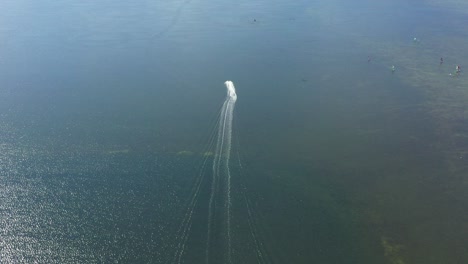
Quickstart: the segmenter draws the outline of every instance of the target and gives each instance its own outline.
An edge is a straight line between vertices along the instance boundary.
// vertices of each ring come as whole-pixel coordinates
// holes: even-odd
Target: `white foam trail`
[[[226,178],[226,193],[219,196],[227,200],[221,201],[224,203],[226,222],[225,226],[227,235],[227,253],[228,263],[232,263],[231,256],[231,177],[229,168],[229,164],[231,148],[232,128],[233,112],[237,96],[235,87],[232,81],[226,81],[225,84],[227,91],[227,96],[221,110],[218,131],[218,136],[213,165],[213,174],[209,204],[208,221],[208,227],[206,257],[206,262],[209,263],[210,255],[209,250],[211,246],[211,230],[214,206],[216,193],[219,193],[220,178],[224,172]]]
[[[235,87],[232,81],[226,81],[225,83],[227,90],[227,94],[229,98],[228,104],[226,112],[227,112],[226,119],[226,137],[227,143],[226,141],[225,158],[225,163],[227,175],[227,224],[228,246],[228,259],[229,263],[232,263],[231,256],[231,195],[231,177],[229,167],[229,163],[231,151],[232,127],[233,112],[236,100],[237,100],[237,96],[236,92]]]

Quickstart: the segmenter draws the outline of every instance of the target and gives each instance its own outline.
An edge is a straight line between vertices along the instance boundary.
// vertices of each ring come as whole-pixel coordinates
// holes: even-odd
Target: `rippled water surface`
[[[181,1],[0,1],[0,263],[386,263],[390,264],[431,263],[468,263],[468,198],[467,194],[468,124],[468,81],[464,66],[468,65],[468,6],[462,1],[339,1]],[[235,104],[226,105],[225,80],[233,80],[238,97]]]

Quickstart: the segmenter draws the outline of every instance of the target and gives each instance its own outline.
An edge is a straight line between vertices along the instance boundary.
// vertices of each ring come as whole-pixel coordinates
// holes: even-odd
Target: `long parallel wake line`
[[[231,235],[231,176],[228,162],[229,162],[230,158],[231,148],[232,126],[232,119],[235,101],[229,100],[228,111],[229,112],[228,117],[229,118],[228,123],[228,140],[226,150],[227,151],[226,156],[226,161],[227,183],[227,226],[228,246],[228,262],[232,264]]]
[[[178,245],[174,261],[175,262],[177,258],[177,263],[181,263],[181,258],[184,252],[186,243],[190,232],[192,221],[191,221],[196,203],[197,203],[198,198],[201,184],[203,180],[203,177],[199,177],[196,184],[196,188],[194,193],[189,203],[188,208],[178,232],[180,234],[181,239]],[[202,172],[206,164],[206,158],[202,166]]]
[[[170,23],[158,33],[157,33],[152,37],[154,37],[158,38],[163,36],[176,25],[178,21],[182,11],[186,5],[187,5],[192,1],[190,0],[186,0],[176,9],[175,14],[172,19]]]
[[[258,263],[272,263],[272,261],[269,261],[269,256],[264,244],[263,245],[262,240],[258,230],[257,225],[255,222],[255,217],[250,200],[247,193],[247,186],[245,185],[245,181],[241,181],[244,182],[241,189],[242,193],[246,207],[247,213],[247,220],[249,227],[251,236],[253,240],[255,246],[255,250]],[[237,157],[238,165],[241,171],[245,170],[242,164],[239,151],[239,139],[237,139]],[[241,178],[245,177],[244,173],[239,173]]]
[[[176,234],[180,238],[172,263],[181,263],[181,259],[185,250],[186,245],[191,228],[192,224],[192,218],[196,204],[197,204],[201,186],[204,180],[205,176],[205,170],[207,162],[209,158],[208,156],[205,156],[199,173],[195,181],[194,187],[191,192],[190,200],[187,207],[186,212],[184,216],[181,224]],[[208,143],[209,141],[208,147],[204,150],[211,150],[214,144],[215,130],[213,130],[209,138]],[[219,126],[219,117],[215,124],[215,128]]]
[[[181,259],[185,250],[185,248],[188,238],[192,224],[192,218],[193,214],[198,198],[201,184],[203,180],[203,177],[199,177],[198,181],[196,185],[196,189],[194,194],[189,205],[189,209],[186,214],[186,216],[183,222],[184,228],[181,235],[182,239],[179,243],[178,247],[180,251],[176,254],[177,262],[177,263],[181,264]],[[206,164],[206,158],[203,163],[201,171],[202,170],[203,171]]]
[[[255,249],[258,262],[261,263],[265,263],[265,262],[261,248],[261,243],[258,238],[256,228],[253,222],[251,209],[250,208],[249,202],[244,192],[244,200],[246,204],[248,214],[248,218],[247,219],[251,235],[255,245]]]
[[[229,166],[231,147],[232,133],[232,126],[233,112],[235,104],[237,97],[233,83],[230,81],[226,81],[225,84],[227,89],[228,95],[228,102],[226,112],[226,116],[224,132],[226,132],[226,140],[227,138],[226,146],[223,151],[225,156],[225,160],[224,164],[227,178],[226,203],[226,212],[227,220],[226,218],[227,238],[227,251],[228,263],[232,263],[231,235],[231,179],[230,171]]]
[[[212,168],[213,172],[211,190],[209,202],[208,217],[207,242],[206,249],[206,263],[209,263],[210,259],[211,234],[214,205],[214,198],[219,189],[218,184],[219,186],[219,175],[220,165],[222,155],[222,151],[224,143],[224,134],[226,115],[227,101],[225,101],[222,108],[220,117],[219,124],[223,124],[218,128],[218,136],[216,148],[214,156],[215,156]]]

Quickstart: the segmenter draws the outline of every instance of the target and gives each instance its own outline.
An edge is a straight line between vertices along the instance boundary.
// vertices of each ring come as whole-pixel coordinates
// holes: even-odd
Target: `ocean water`
[[[468,77],[464,70],[468,60],[468,6],[461,1],[340,1],[180,1],[0,1],[0,263],[387,263],[468,263],[468,199],[467,186],[468,132]],[[225,80],[233,82],[238,96],[234,104],[227,105]]]

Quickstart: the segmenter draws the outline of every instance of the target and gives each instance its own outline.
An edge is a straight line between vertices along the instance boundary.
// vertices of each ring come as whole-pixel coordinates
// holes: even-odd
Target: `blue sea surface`
[[[0,2],[0,263],[400,263],[468,263],[468,209],[467,183],[468,133],[466,79],[468,11],[431,1],[295,1],[210,1],[188,0],[164,1],[58,1],[4,0]],[[218,121],[226,95],[225,80],[233,80],[238,97],[234,111],[230,155],[216,155],[216,141],[229,142]],[[229,173],[221,172],[216,186],[216,157],[229,164]],[[463,71],[456,73],[455,65],[461,65]],[[226,201],[228,189],[233,200]]]

